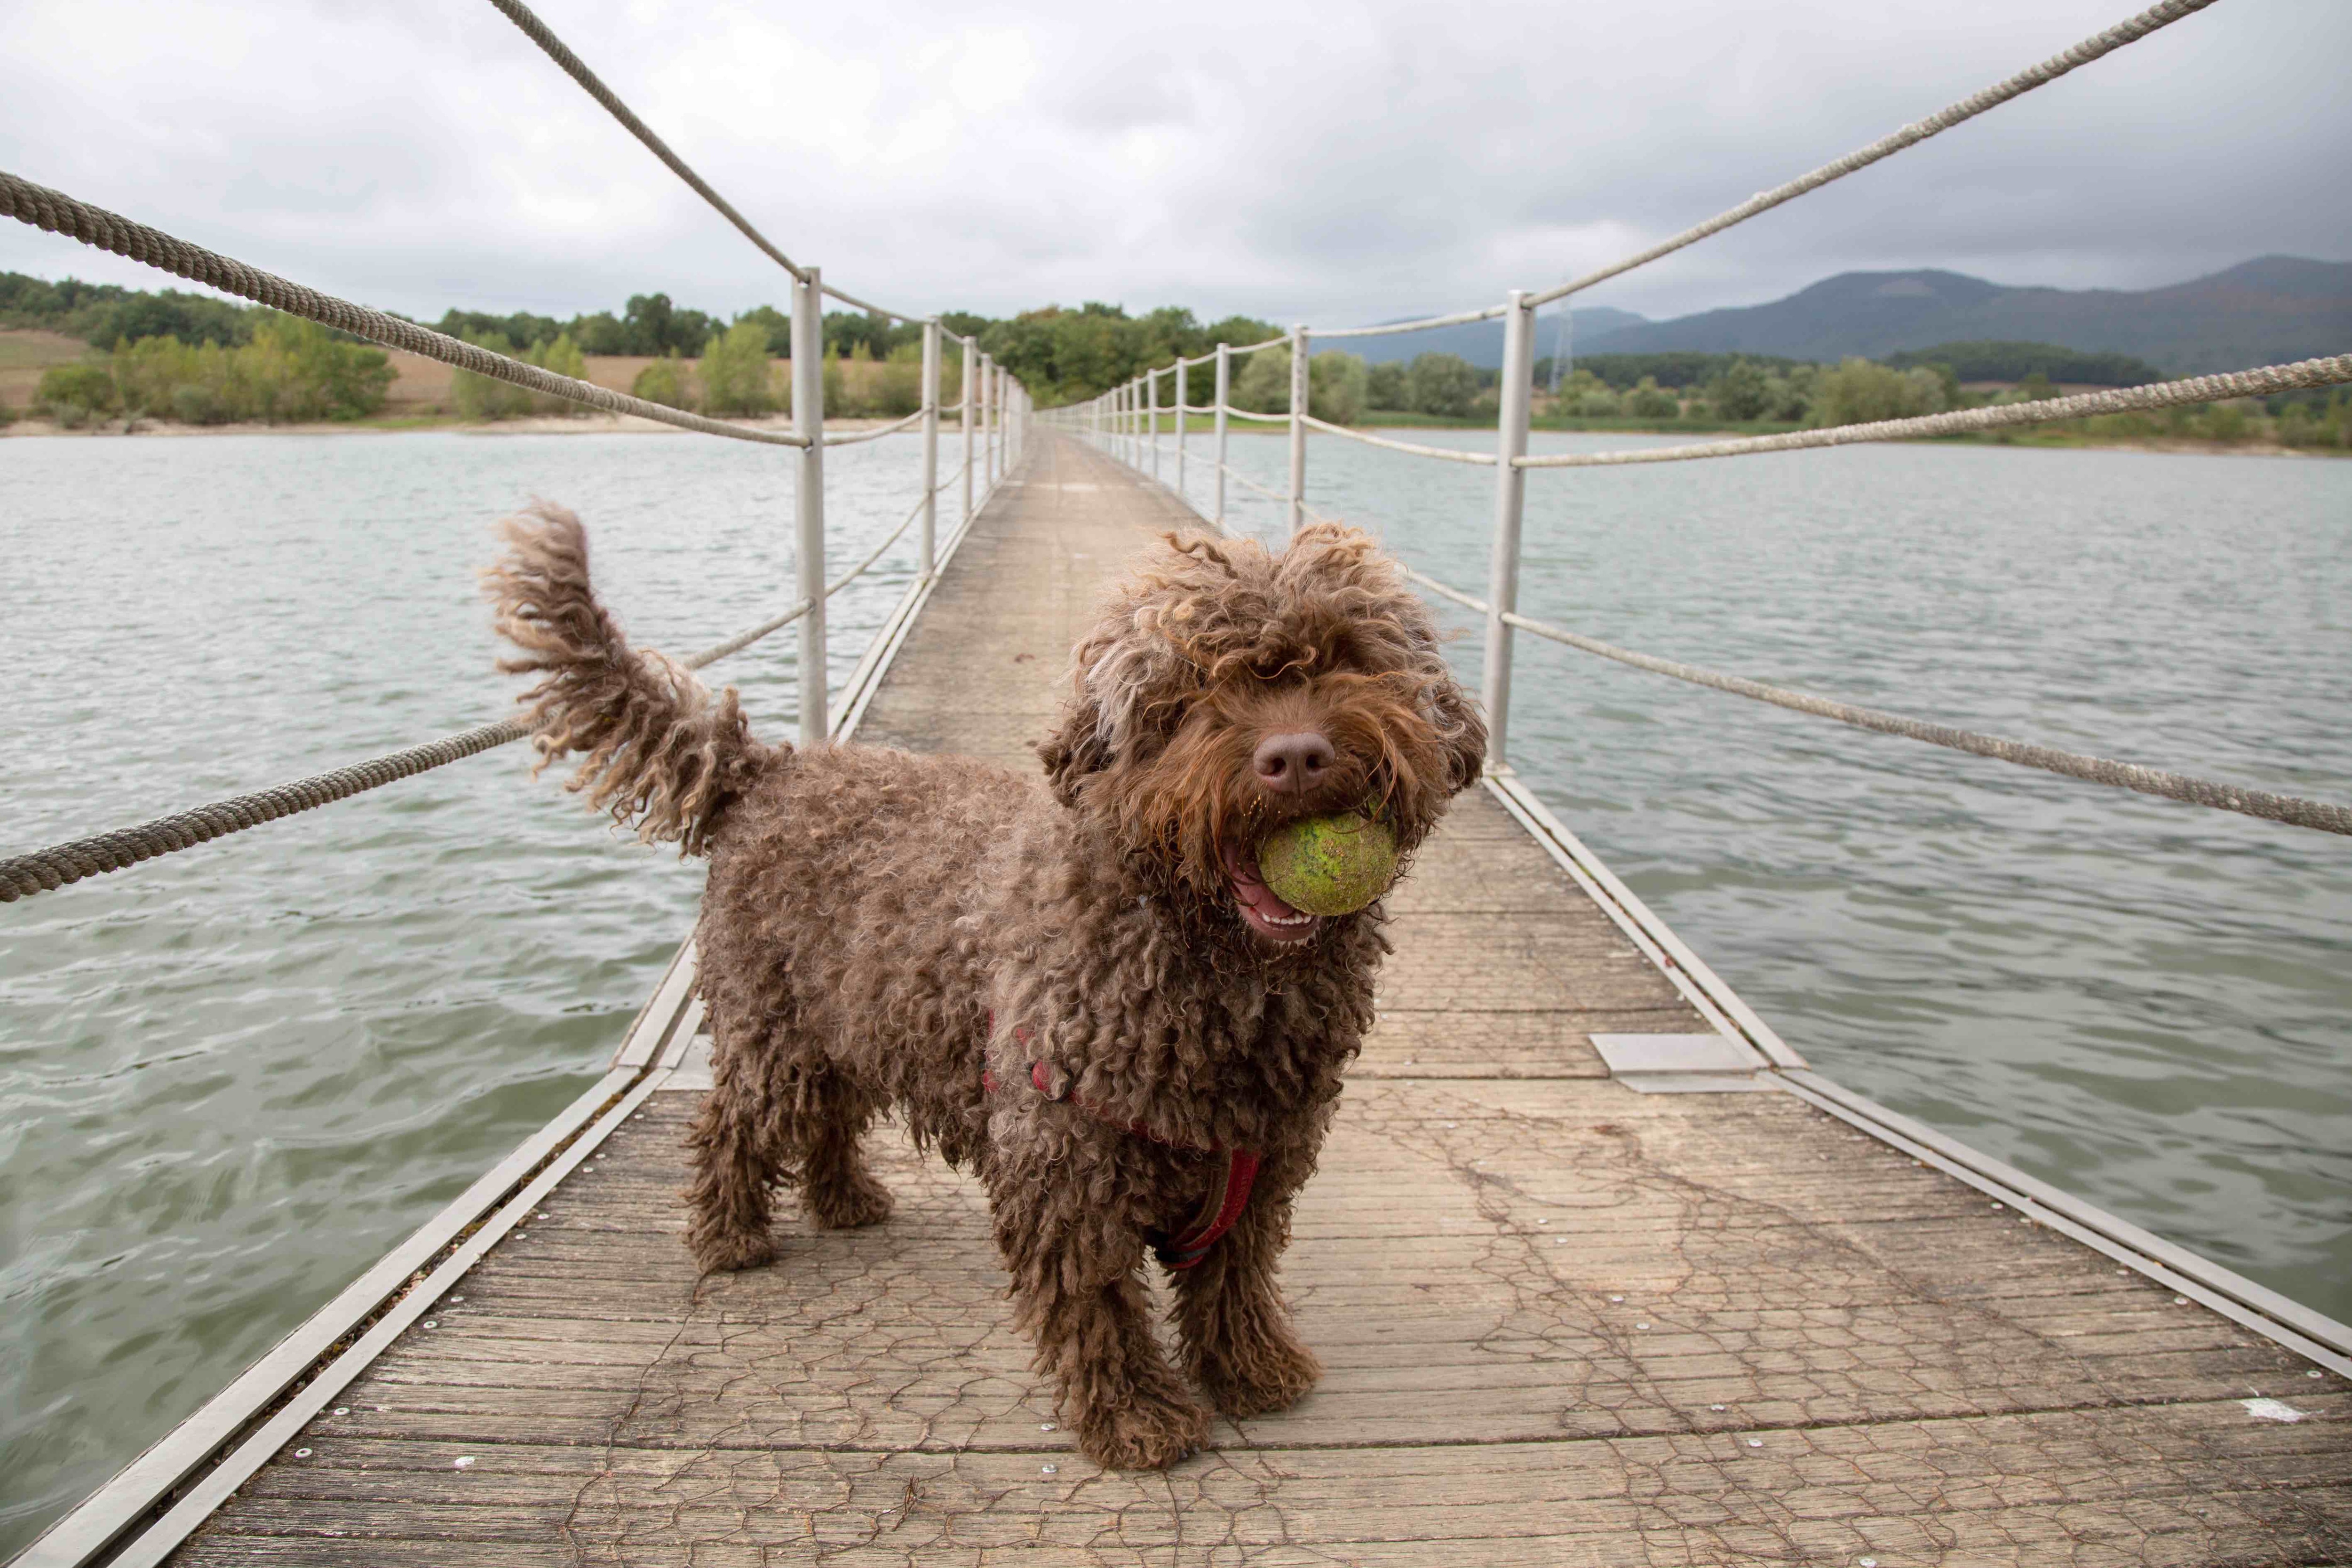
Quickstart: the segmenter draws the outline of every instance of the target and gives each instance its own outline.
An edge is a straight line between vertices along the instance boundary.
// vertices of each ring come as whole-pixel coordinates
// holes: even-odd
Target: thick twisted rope
[[[1859,170],[2045,84],[2213,4],[2215,0],[2165,0],[2158,5],[2030,68],[1780,186],[1756,194],[1744,203],[1642,252],[1576,279],[1528,297],[1526,307],[1534,308],[1649,263]]]
[[[1507,611],[1501,618],[1507,624],[1543,638],[1636,668],[1863,728],[2158,797],[2339,834],[2352,835],[2352,807],[2294,797],[1987,735],[1801,693],[1626,649]],[[1448,600],[1481,614],[1492,613],[1488,603],[1409,568],[1406,577]]]
[[[0,170],[0,214],[320,324],[551,396],[698,432],[736,439],[798,447],[808,444],[803,436],[737,425],[637,398],[557,374],[461,341],[423,326],[309,288]]]
[[[765,237],[646,125],[532,11],[517,0],[490,0],[491,4],[665,164],[759,248],[796,279],[806,282],[806,272]]]
[[[1367,445],[1414,455],[1474,465],[1493,465],[1498,461],[1495,453],[1438,447],[1376,436],[1321,420],[1310,415],[1302,415],[1302,423],[1310,428]]]
[[[760,249],[796,279],[806,282],[807,274],[744,218],[614,94],[534,13],[517,0],[489,0],[492,4],[648,150]],[[851,295],[828,284],[821,285],[823,294],[868,312],[908,321],[928,321],[933,318],[894,310]]]
[[[0,862],[0,904],[60,887],[89,876],[110,872],[300,811],[310,810],[513,741],[528,732],[513,721],[499,721],[362,763]]]
[[[2352,353],[2125,389],[2113,389],[2021,403],[1996,405],[1929,415],[1669,447],[1524,456],[1513,460],[1522,468],[1586,467],[1680,461],[1873,442],[1911,439],[2032,424],[2107,413],[2150,410],[2352,382]]]
[[[368,761],[0,862],[0,904],[57,889],[89,876],[118,870],[292,814],[311,810],[522,738],[530,731],[509,719],[488,724]],[[677,663],[687,671],[698,671],[798,621],[814,608],[805,599],[778,616]],[[828,599],[865,574],[906,531],[921,509],[921,501],[859,564],[825,588]]]
[[[1507,612],[1501,618],[1510,625],[1539,636],[1637,668],[1868,729],[2147,794],[2336,833],[2352,835],[2352,807],[2283,795],[1987,735],[1812,695],[1626,650]]]

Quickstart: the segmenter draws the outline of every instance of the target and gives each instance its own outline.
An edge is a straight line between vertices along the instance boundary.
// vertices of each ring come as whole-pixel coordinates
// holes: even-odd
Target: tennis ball
[[[1334,915],[1354,913],[1379,898],[1394,878],[1398,856],[1395,835],[1384,823],[1353,811],[1301,819],[1275,831],[1261,842],[1256,855],[1263,883],[1295,909],[1306,914]]]

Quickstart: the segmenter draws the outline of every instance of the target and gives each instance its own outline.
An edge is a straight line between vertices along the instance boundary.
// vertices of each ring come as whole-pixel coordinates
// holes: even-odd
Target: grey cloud
[[[1462,307],[1597,266],[1913,120],[2116,20],[2130,1],[1980,0],[1967,10],[1845,0],[1697,0],[1651,8],[1402,5],[1009,8],[907,0],[762,16],[693,0],[651,26],[621,8],[547,12],[582,53],[780,243],[851,287],[912,307],[993,309],[1091,298],[1334,322]],[[418,314],[460,303],[555,311],[611,307],[646,288],[724,310],[782,298],[784,281],[488,7],[190,5],[19,0],[0,35],[14,78],[0,114],[5,166],[305,280]],[[2332,198],[2352,121],[2338,74],[2352,51],[2352,9],[2323,0],[2234,0],[1918,149],[1597,292],[1591,300],[1661,315],[1773,298],[1837,270],[1938,265],[2008,282],[2145,287],[2270,251],[2352,256],[2352,211]],[[152,284],[155,276],[27,230],[0,231],[0,267]],[[680,64],[738,37],[777,49],[774,71],[700,82]],[[956,60],[1026,60],[1019,91],[960,100]]]

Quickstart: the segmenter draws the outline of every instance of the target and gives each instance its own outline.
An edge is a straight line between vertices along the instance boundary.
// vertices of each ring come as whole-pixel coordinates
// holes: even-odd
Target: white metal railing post
[[[919,578],[927,581],[935,570],[940,416],[940,325],[936,319],[923,323],[922,351],[923,398],[923,497],[919,547]]]
[[[983,493],[992,491],[996,480],[995,462],[993,395],[995,391],[994,364],[992,356],[982,353],[980,362],[980,413]]]
[[[1175,490],[1180,497],[1185,494],[1186,474],[1186,437],[1189,419],[1186,364],[1181,355],[1177,361],[1174,373],[1175,434],[1174,455]]]
[[[962,464],[963,522],[968,526],[974,515],[974,403],[977,376],[976,338],[961,338],[961,401],[960,405]]]
[[[1156,481],[1160,476],[1160,448],[1158,371],[1154,369],[1146,371],[1148,420],[1148,438],[1150,452],[1150,473]]]
[[[828,674],[826,658],[823,415],[823,298],[819,269],[811,266],[793,286],[791,339],[794,429],[806,444],[800,449],[796,492],[798,596],[807,607],[798,630],[799,737],[803,747],[822,744],[828,737]]]
[[[1009,471],[1010,441],[1007,420],[1008,399],[1011,387],[1010,372],[999,363],[994,367],[995,383],[993,404],[995,414],[995,472],[1000,482]]]
[[[1309,404],[1309,380],[1307,360],[1307,336],[1304,325],[1294,325],[1289,335],[1291,350],[1289,445],[1289,524],[1294,534],[1305,526],[1306,426],[1303,422]]]
[[[1507,737],[1511,671],[1512,628],[1502,617],[1515,612],[1520,562],[1526,473],[1517,463],[1527,452],[1531,391],[1533,313],[1527,306],[1527,290],[1512,290],[1505,316],[1505,336],[1498,415],[1496,525],[1492,548],[1483,689],[1488,732],[1486,758],[1490,772],[1507,768]]]
[[[1220,341],[1216,347],[1214,382],[1214,505],[1213,519],[1222,532],[1224,525],[1225,514],[1228,418],[1226,411],[1229,400],[1231,359],[1229,344]]]

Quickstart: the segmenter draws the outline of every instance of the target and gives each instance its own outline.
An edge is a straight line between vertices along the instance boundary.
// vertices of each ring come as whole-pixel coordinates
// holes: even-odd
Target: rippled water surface
[[[552,1113],[595,1074],[688,923],[700,873],[602,831],[511,747],[173,858],[0,910],[0,1555],[129,1458]],[[1697,690],[1521,638],[1513,758],[1564,818],[1822,1071],[2341,1317],[2352,1307],[2352,842],[2024,772]],[[474,724],[504,705],[472,572],[491,556],[490,521],[534,494],[576,505],[593,526],[601,583],[638,641],[687,651],[771,614],[792,598],[790,458],[778,452],[672,437],[426,435],[0,442],[1,782],[8,851],[153,815]],[[1532,477],[1523,607],[1622,643],[1948,721],[2325,798],[2352,799],[2352,463],[1901,446]],[[1319,441],[1312,455],[1314,504],[1378,528],[1417,566],[1481,590],[1491,475]],[[901,517],[917,484],[911,441],[830,454],[834,557],[853,559]],[[789,632],[721,666],[766,734],[792,724]],[[836,684],[907,582],[905,549],[835,603]],[[1271,484],[1284,465],[1279,440],[1236,438],[1235,463]]]
[[[1553,810],[1824,1073],[2341,1319],[2352,1319],[2352,840],[2138,796],[1851,728],[1634,670],[1522,634],[1516,641],[1511,759]],[[1634,649],[1988,732],[2336,801],[2352,800],[2352,462],[1954,445],[1894,445],[1528,476],[1521,612]],[[1483,598],[1493,508],[1493,472],[1318,440],[1310,450],[1309,505],[1379,530],[1412,565]],[[1284,442],[1235,438],[1234,465],[1270,486],[1287,486]],[[1275,507],[1234,490],[1234,523],[1269,538],[1282,527]],[[1537,451],[1602,450],[1644,438],[1538,434]],[[1418,432],[1413,440],[1491,450],[1492,435]],[[1467,633],[1453,651],[1473,680],[1484,649]],[[1197,467],[1186,487],[1198,506],[1213,505]]]
[[[517,745],[317,811],[0,911],[0,1558],[207,1396],[592,1082],[690,922],[701,868],[616,837],[548,779],[534,787]],[[350,435],[0,442],[1,791],[11,852],[350,762],[501,714],[515,683],[498,675],[475,571],[494,555],[493,520],[536,495],[574,506],[590,523],[600,584],[636,640],[686,653],[767,618],[793,601],[792,455],[765,447],[656,435]],[[827,454],[831,558],[854,562],[903,518],[919,484],[916,443],[893,439]],[[911,577],[911,541],[833,601],[833,680],[838,685]],[[762,734],[787,734],[795,719],[793,633],[788,630],[721,664]]]

